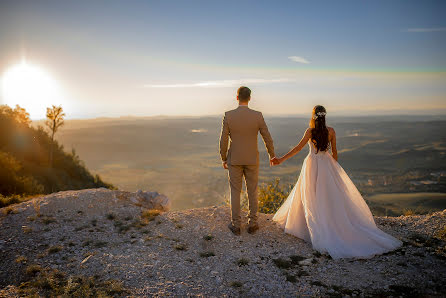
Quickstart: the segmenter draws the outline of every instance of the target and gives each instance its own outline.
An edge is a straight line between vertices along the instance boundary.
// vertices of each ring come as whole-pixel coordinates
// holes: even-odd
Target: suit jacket
[[[240,106],[233,110],[226,112],[223,118],[220,140],[220,151],[221,159],[231,165],[255,165],[259,164],[259,154],[257,146],[258,140],[258,133],[259,131],[267,149],[270,158],[275,157],[273,141],[261,112],[256,111],[251,109],[247,106]],[[230,139],[229,150],[228,149],[228,142]]]

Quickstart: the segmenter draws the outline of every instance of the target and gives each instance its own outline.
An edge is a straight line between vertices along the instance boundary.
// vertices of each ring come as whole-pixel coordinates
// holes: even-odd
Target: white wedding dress
[[[357,189],[344,170],[328,151],[320,151],[316,154],[316,148],[310,139],[309,143],[310,151],[303,163],[300,175],[296,184],[288,197],[276,213],[273,218],[286,232],[305,240],[311,243],[314,249],[322,253],[328,253],[333,259],[346,258],[368,258],[396,249],[402,245],[401,241],[377,228],[372,215],[366,203]]]

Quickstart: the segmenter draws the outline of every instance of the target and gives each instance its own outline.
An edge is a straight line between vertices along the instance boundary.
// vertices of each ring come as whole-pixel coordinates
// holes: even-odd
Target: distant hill
[[[0,195],[4,197],[19,195],[24,196],[36,194],[45,194],[57,191],[100,187],[113,188],[111,184],[106,183],[97,175],[91,174],[74,150],[68,154],[56,140],[53,144],[48,134],[42,126],[37,127],[31,127],[29,117],[24,109],[12,109],[4,104],[0,108]],[[53,166],[49,167],[49,154],[52,144],[54,148],[54,157]],[[6,204],[3,198],[0,204]]]
[[[222,117],[176,117],[118,118],[67,120],[56,138],[67,148],[74,147],[85,162],[87,167],[122,190],[155,189],[172,199],[172,208],[176,210],[216,205],[226,200],[229,196],[227,171],[222,169],[218,149],[218,144]],[[446,121],[439,116],[399,116],[341,117],[329,116],[326,121],[336,129],[339,162],[364,196],[393,193],[446,193]],[[283,155],[298,143],[308,125],[308,117],[266,117],[266,121],[275,143],[276,154]],[[270,167],[263,142],[259,138],[260,166],[260,184],[269,183],[279,177],[283,186],[294,185],[298,177],[302,163],[308,152],[307,145],[299,154],[280,166]],[[384,206],[381,201],[374,204],[375,215],[393,214],[402,214],[404,209],[411,209],[415,207],[405,205],[399,210]],[[445,199],[439,208],[446,208]],[[429,212],[439,210],[430,207]]]

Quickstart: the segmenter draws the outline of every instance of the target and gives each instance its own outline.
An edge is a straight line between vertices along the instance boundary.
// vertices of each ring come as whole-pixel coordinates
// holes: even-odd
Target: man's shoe
[[[232,225],[232,224],[231,222],[228,226],[228,227],[231,231],[232,233],[236,235],[240,235],[241,233],[241,232],[240,228],[238,228]]]
[[[259,227],[256,223],[255,225],[249,226],[248,225],[248,230],[247,230],[249,234],[254,234],[259,228]]]

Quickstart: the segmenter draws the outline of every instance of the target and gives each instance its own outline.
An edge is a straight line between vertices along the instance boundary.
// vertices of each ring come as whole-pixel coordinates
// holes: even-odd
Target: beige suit
[[[240,227],[240,197],[242,186],[242,179],[245,178],[248,195],[249,211],[248,216],[250,225],[255,225],[257,220],[258,198],[258,190],[259,156],[257,145],[259,131],[260,132],[270,157],[275,157],[273,141],[267,127],[261,112],[255,111],[246,106],[240,106],[236,109],[226,112],[222,122],[222,127],[220,139],[220,153],[222,161],[226,161],[228,165],[229,173],[231,213],[231,218],[232,224],[236,227]],[[229,150],[228,149],[228,143],[230,139]]]

